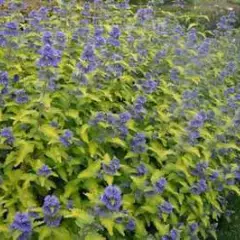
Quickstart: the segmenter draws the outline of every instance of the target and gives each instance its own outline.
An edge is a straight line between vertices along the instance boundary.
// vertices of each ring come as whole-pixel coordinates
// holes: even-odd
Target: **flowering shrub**
[[[240,146],[239,129],[240,123],[239,50],[240,44],[234,28],[235,17],[233,13],[221,18],[214,32],[202,32],[190,26],[187,30],[171,13],[161,13],[157,16],[151,7],[133,11],[126,2],[114,4],[105,4],[100,0],[80,6],[73,2],[53,7],[43,7],[26,15],[21,15],[21,5],[10,4],[1,14],[0,45],[0,158],[1,164],[0,239],[7,239],[131,239],[157,239],[168,240],[205,238],[210,235],[215,236],[216,223],[227,207],[226,197],[233,192],[239,194],[240,166],[239,154]]]

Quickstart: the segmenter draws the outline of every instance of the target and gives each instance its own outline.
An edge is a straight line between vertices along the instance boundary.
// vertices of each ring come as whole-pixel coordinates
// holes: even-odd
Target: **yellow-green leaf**
[[[29,153],[32,153],[34,149],[34,144],[26,142],[24,142],[20,145],[20,149],[17,155],[16,162],[15,166],[17,166],[21,163],[22,163]]]

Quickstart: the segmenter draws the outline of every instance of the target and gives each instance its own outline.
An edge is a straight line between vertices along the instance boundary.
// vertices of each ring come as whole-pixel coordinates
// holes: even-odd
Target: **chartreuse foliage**
[[[231,192],[240,193],[238,182],[240,178],[239,159],[240,88],[239,83],[239,34],[234,30],[235,16],[232,12],[220,20],[214,32],[200,31],[191,25],[187,28],[179,23],[175,16],[161,11],[157,16],[151,7],[132,11],[127,2],[112,4],[99,1],[78,5],[72,1],[64,4],[60,1],[55,7],[43,7],[26,15],[22,15],[23,4],[5,3],[5,10],[1,12],[0,47],[0,172],[1,179],[0,192],[0,239],[70,239],[100,240],[107,239],[150,239],[177,240],[204,239],[211,235],[216,238],[215,224],[226,211],[226,198]]]

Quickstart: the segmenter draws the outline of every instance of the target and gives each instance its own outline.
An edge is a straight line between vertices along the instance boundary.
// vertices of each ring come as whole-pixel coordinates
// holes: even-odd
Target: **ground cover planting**
[[[238,17],[232,11],[221,17],[212,31],[193,23],[185,24],[174,14],[150,7],[132,8],[127,1],[118,3],[98,0],[82,3],[70,2],[42,3],[42,7],[27,13],[25,4],[0,0],[1,9],[0,18],[0,239],[62,239],[66,240],[79,239],[93,240],[114,239],[189,240],[213,238],[217,239],[216,230],[220,216],[229,214],[227,200],[234,194],[239,195],[240,165],[240,82],[240,31],[234,27]]]

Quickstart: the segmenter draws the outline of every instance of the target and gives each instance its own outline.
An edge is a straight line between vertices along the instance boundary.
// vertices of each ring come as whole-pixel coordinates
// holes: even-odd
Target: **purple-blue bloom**
[[[127,127],[128,126],[126,126],[122,124],[119,126],[117,127],[119,128],[117,128],[119,132],[121,138],[124,138],[128,135],[129,131]]]
[[[215,181],[219,176],[219,172],[217,171],[213,171],[215,172],[212,172],[210,176],[209,175],[209,179],[212,181]]]
[[[48,44],[47,44],[39,51],[41,55],[41,56],[37,63],[38,66],[41,67],[57,67],[61,59],[61,54],[59,50],[57,50],[50,45]]]
[[[89,45],[86,45],[84,48],[81,58],[83,59],[81,60],[85,60],[90,62],[94,62],[95,60],[95,56],[93,46]]]
[[[142,9],[138,9],[137,14],[136,12],[137,17],[140,21],[140,22],[144,23],[143,22],[150,19],[151,17],[152,19],[153,14],[153,10],[149,8],[144,8]]]
[[[69,147],[71,145],[71,141],[73,137],[73,135],[72,131],[68,130],[65,130],[64,134],[60,136],[59,141],[60,139],[60,141],[65,147]]]
[[[111,32],[109,34],[112,38],[117,39],[120,37],[121,33],[121,32],[118,26],[113,26]]]
[[[119,115],[120,123],[122,124],[128,122],[131,118],[132,117],[130,113],[128,112],[124,112]]]
[[[136,227],[136,223],[135,223],[134,219],[130,219],[126,225],[126,229],[130,231],[134,231]]]
[[[13,36],[17,36],[18,34],[18,26],[16,22],[9,22],[5,24],[5,28],[4,33],[6,35]]]
[[[147,173],[147,169],[145,165],[143,164],[139,164],[141,165],[137,166],[136,171],[137,171],[137,175],[139,176],[143,176]]]
[[[189,225],[189,226],[191,233],[194,233],[198,228],[198,223],[193,223]]]
[[[120,45],[120,41],[119,40],[112,37],[110,37],[107,39],[107,43],[115,47],[119,47]]]
[[[28,214],[26,213],[16,213],[14,220],[10,227],[13,230],[18,230],[24,233],[30,233],[32,230],[32,224]]]
[[[162,204],[161,204],[159,208],[162,213],[164,213],[168,214],[172,213],[173,209],[173,208],[172,204],[166,201]]]
[[[6,38],[5,37],[3,32],[0,32],[0,47],[2,47],[6,46],[7,42]]]
[[[114,157],[108,165],[107,164],[103,164],[102,166],[103,170],[106,174],[113,175],[119,170],[120,166],[120,160],[116,158],[115,159]]]
[[[27,94],[26,94],[25,90],[21,89],[17,90],[14,92],[15,98],[16,103],[21,104],[27,103],[29,99]]]
[[[197,176],[203,178],[205,174],[205,170],[206,170],[208,166],[208,162],[199,162],[198,164],[197,162],[195,169],[192,170],[192,174],[195,176]]]
[[[50,45],[52,44],[52,33],[48,31],[44,32],[43,35],[42,40],[45,45],[47,44]]]
[[[203,193],[207,190],[207,185],[206,180],[202,179],[200,180],[195,184],[191,187],[191,192],[194,194],[199,195]]]
[[[14,140],[14,135],[13,137],[12,129],[10,128],[3,128],[0,132],[0,136],[6,139],[6,143],[9,144],[13,144]]]
[[[192,128],[198,128],[202,126],[206,120],[207,118],[207,116],[205,112],[199,112],[199,113],[195,115],[194,119],[190,121],[189,126]]]
[[[142,84],[142,88],[144,92],[149,93],[150,93],[150,94],[154,92],[157,87],[158,83],[156,81],[152,80],[147,80]]]
[[[0,84],[5,86],[8,85],[8,79],[9,81],[8,74],[7,72],[1,72],[0,70]]]
[[[18,74],[15,74],[13,78],[13,82],[15,83],[19,82],[19,80],[20,78]]]
[[[167,182],[167,180],[163,177],[159,179],[155,184],[155,189],[157,193],[162,193],[164,190],[166,186]]]
[[[49,176],[52,172],[50,168],[46,165],[43,165],[38,171],[38,175],[43,176]]]
[[[108,209],[112,211],[119,211],[119,210],[121,206],[121,192],[119,188],[115,186],[110,185],[105,188],[105,190],[100,199],[107,208]]]
[[[142,153],[146,151],[146,138],[144,133],[136,133],[131,142],[131,148],[133,152],[138,153]]]
[[[43,209],[44,215],[51,216],[51,217],[55,216],[58,212],[60,208],[60,203],[57,197],[53,195],[49,195],[44,198],[44,203],[42,209]]]
[[[66,41],[66,37],[64,33],[60,31],[58,31],[56,35],[56,40],[59,45],[62,44],[60,45],[64,45]]]
[[[170,79],[173,81],[178,81],[179,79],[179,70],[174,68],[170,70]]]

